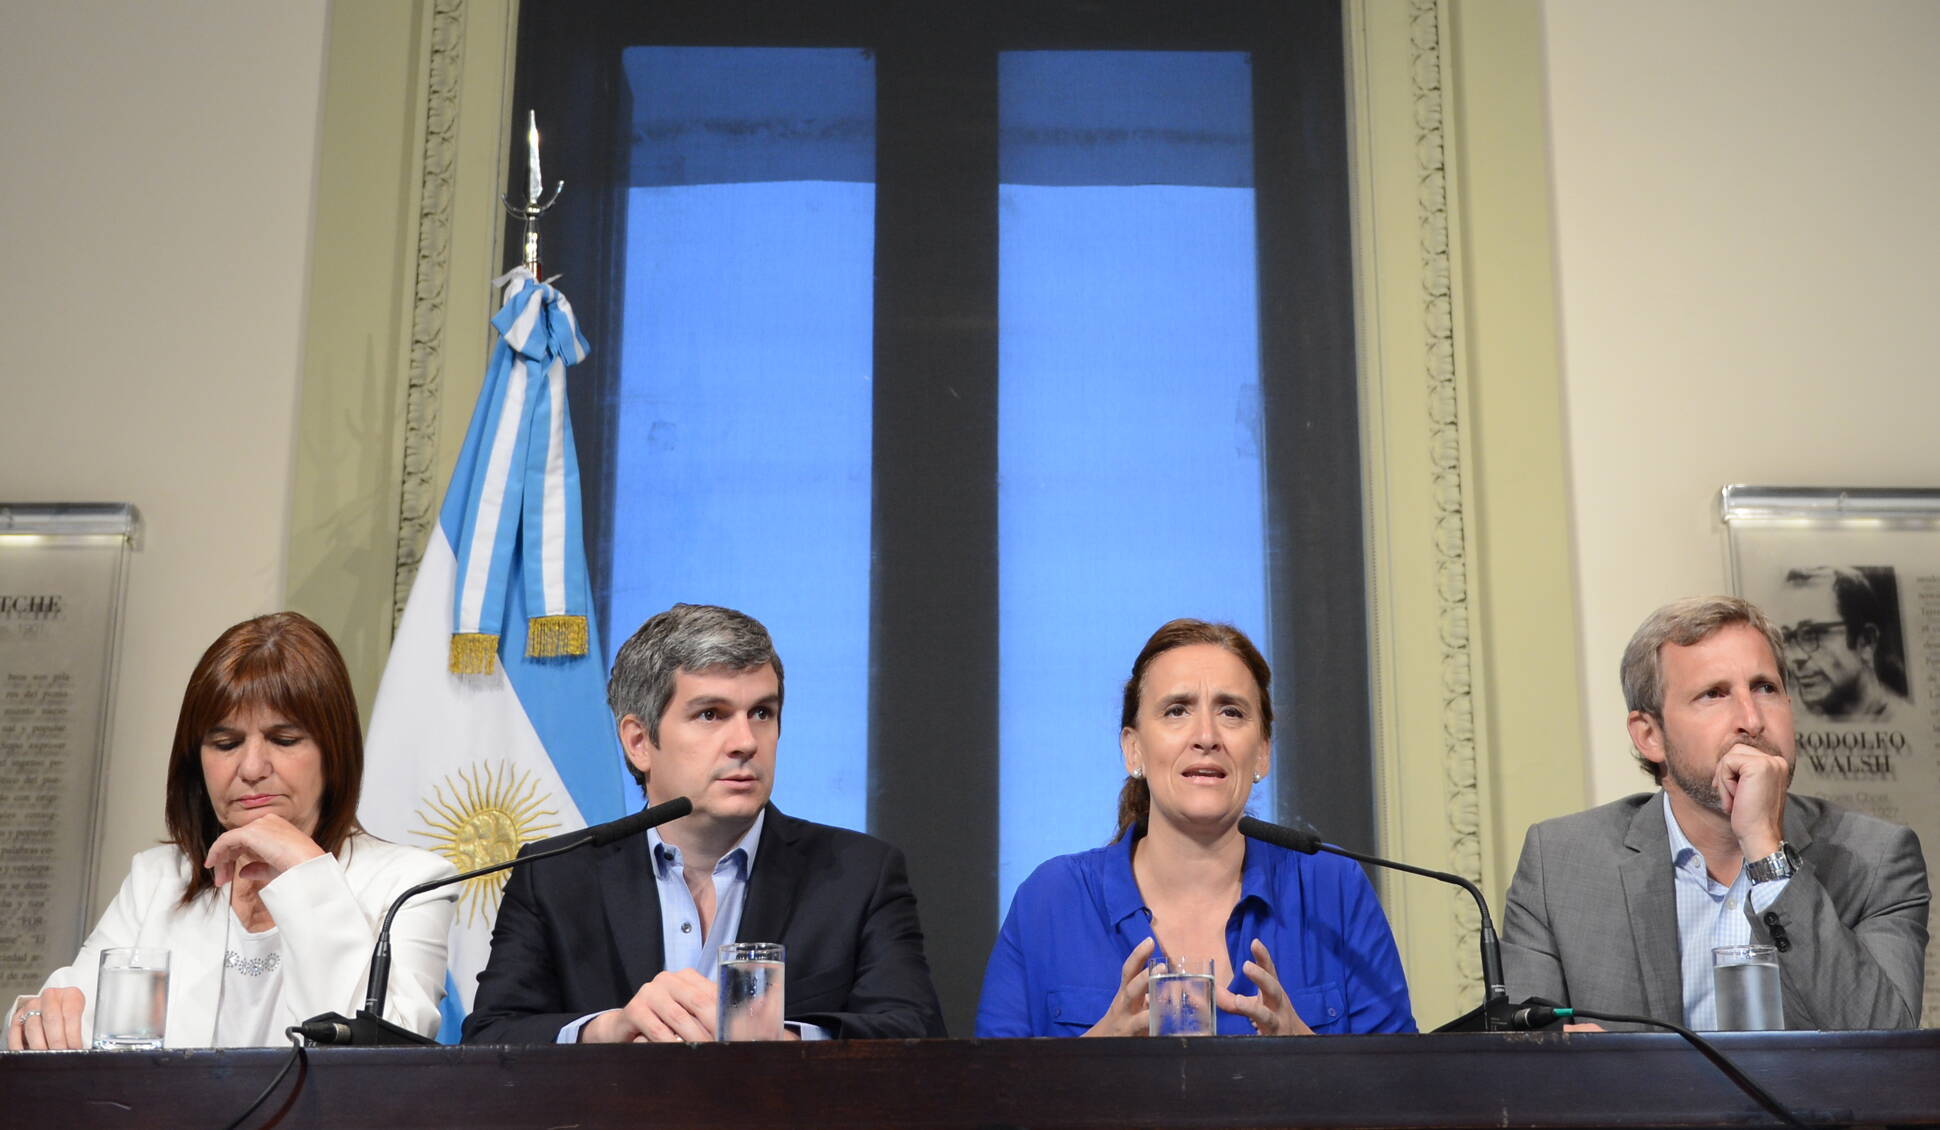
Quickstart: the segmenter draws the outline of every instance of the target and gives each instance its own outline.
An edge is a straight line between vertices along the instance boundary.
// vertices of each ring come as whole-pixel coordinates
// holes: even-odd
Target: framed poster
[[[1921,837],[1931,883],[1940,862],[1940,489],[1781,488],[1732,485],[1721,492],[1732,585],[1737,594],[1759,605],[1782,631],[1799,751],[1792,788],[1910,827]],[[1940,1019],[1940,947],[1928,945],[1923,1022],[1930,1026]],[[1929,934],[1940,928],[1940,913],[1929,907]]]
[[[139,515],[126,504],[0,504],[0,1000],[38,988],[48,973],[72,959],[88,926],[112,693],[128,557],[139,531]]]

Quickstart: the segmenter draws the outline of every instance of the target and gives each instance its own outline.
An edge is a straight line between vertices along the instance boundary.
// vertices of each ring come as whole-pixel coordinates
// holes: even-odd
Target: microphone
[[[1505,983],[1499,942],[1486,901],[1478,888],[1465,877],[1351,851],[1322,841],[1318,832],[1303,823],[1290,826],[1272,824],[1244,815],[1237,824],[1242,835],[1306,854],[1327,852],[1365,863],[1434,879],[1462,887],[1474,898],[1480,915],[1480,946],[1483,976],[1486,986],[1484,1004],[1478,1009],[1486,1030],[1496,1030],[1508,1026],[1511,1008]]]
[[[638,812],[587,829],[586,843],[598,847],[635,836],[651,828],[685,816],[692,812],[693,806],[689,797],[678,797],[659,805],[645,808]],[[570,849],[549,849],[549,853]]]
[[[1257,839],[1304,854],[1315,854],[1325,847],[1317,831],[1304,823],[1292,826],[1269,823],[1250,816],[1242,816],[1238,824],[1238,829],[1245,837]]]
[[[1324,851],[1367,863],[1437,879],[1463,887],[1474,897],[1481,917],[1481,951],[1487,991],[1483,1005],[1436,1031],[1446,1031],[1468,1027],[1478,1013],[1486,1030],[1530,1031],[1573,1018],[1597,1019],[1640,1024],[1670,1029],[1689,1042],[1745,1093],[1787,1125],[1802,1130],[1807,1130],[1807,1125],[1698,1034],[1679,1025],[1641,1016],[1600,1012],[1562,1005],[1540,997],[1531,997],[1518,1004],[1511,1004],[1504,984],[1499,944],[1485,900],[1473,883],[1463,877],[1357,853],[1321,841],[1318,832],[1304,824],[1288,827],[1271,824],[1249,817],[1242,817],[1237,825],[1243,835],[1307,854]]]
[[[382,1018],[391,961],[390,933],[394,917],[410,899],[431,890],[591,846],[602,846],[640,834],[646,830],[690,814],[694,805],[688,797],[680,797],[587,829],[577,839],[540,851],[416,885],[396,897],[383,918],[373,952],[366,998],[356,1017],[348,1018],[331,1012],[308,1019],[297,1027],[305,1039],[315,1044],[363,1045],[433,1044],[437,1042]]]

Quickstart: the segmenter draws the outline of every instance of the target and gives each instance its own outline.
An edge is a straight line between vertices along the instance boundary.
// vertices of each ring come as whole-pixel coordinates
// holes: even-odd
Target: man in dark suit
[[[1786,1027],[1797,1029],[1911,1028],[1920,1020],[1929,892],[1918,839],[1909,829],[1788,791],[1796,750],[1779,633],[1756,606],[1732,597],[1677,601],[1655,612],[1635,633],[1621,664],[1630,735],[1638,760],[1663,788],[1539,824],[1531,828],[1507,898],[1502,939],[1507,982],[1513,996],[1537,995],[1578,1007],[1676,1022],[1698,1030],[1718,1028],[1710,958],[1714,946],[1760,944],[1776,947]]]
[[[870,836],[787,817],[770,803],[783,695],[783,668],[764,627],[742,613],[711,606],[678,605],[648,620],[618,652],[607,692],[629,766],[652,805],[687,795],[693,813],[638,837],[513,870],[498,911],[491,954],[463,1032],[465,1043],[706,1041],[715,1038],[718,947],[728,941],[778,942],[786,946],[786,1038],[873,1038],[943,1036],[941,1015],[924,956],[916,906],[900,851]]]

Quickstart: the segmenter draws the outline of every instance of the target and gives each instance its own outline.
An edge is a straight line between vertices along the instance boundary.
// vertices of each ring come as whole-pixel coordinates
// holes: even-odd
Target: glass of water
[[[97,1049],[160,1049],[163,1045],[167,1005],[170,953],[165,949],[128,947],[102,950],[94,1009],[93,1046]]]
[[[1167,957],[1155,954],[1148,962],[1148,1035],[1153,1036],[1212,1036],[1216,1029],[1215,994],[1215,960],[1209,957]]]
[[[780,1040],[783,1034],[785,1007],[785,947],[777,943],[734,942],[720,946],[718,971],[717,1038],[722,1041]]]
[[[1780,973],[1776,948],[1770,945],[1752,944],[1717,947],[1713,949],[1715,997],[1719,1030],[1728,1031],[1784,1030]]]

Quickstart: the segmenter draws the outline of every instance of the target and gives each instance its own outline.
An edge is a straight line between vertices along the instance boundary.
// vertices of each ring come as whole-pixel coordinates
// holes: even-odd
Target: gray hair
[[[679,604],[650,618],[619,648],[607,686],[607,701],[616,721],[630,714],[641,720],[652,742],[659,744],[659,726],[672,698],[676,674],[681,671],[693,673],[716,670],[743,672],[771,664],[776,674],[778,708],[783,693],[783,667],[767,630],[760,622],[743,613],[718,606]],[[647,777],[628,762],[629,768],[644,790]]]
[[[1644,713],[1662,722],[1664,688],[1661,653],[1665,645],[1693,646],[1732,624],[1747,624],[1765,636],[1781,678],[1789,688],[1791,678],[1780,633],[1759,608],[1742,598],[1723,595],[1685,598],[1660,607],[1639,626],[1623,653],[1620,675],[1627,710]],[[1636,755],[1643,770],[1661,783],[1664,767]]]

